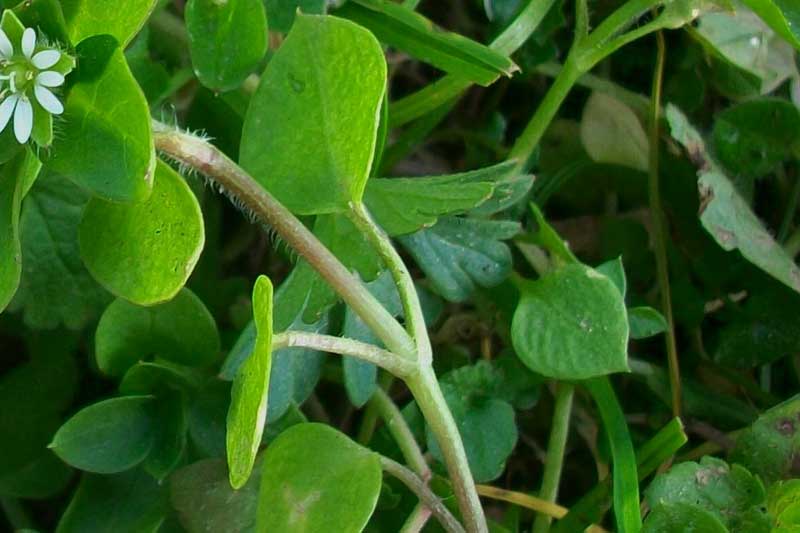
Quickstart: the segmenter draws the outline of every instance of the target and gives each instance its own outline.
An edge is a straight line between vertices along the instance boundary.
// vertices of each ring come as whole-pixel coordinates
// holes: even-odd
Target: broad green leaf
[[[183,289],[171,300],[153,307],[141,307],[121,299],[115,300],[104,312],[99,322],[95,336],[95,354],[98,368],[108,375],[121,376],[138,361],[155,357],[183,365],[204,367],[216,362],[220,351],[220,340],[215,321],[203,303],[189,289]]]
[[[25,150],[9,162],[0,167],[0,313],[6,308],[16,292],[20,282],[22,269],[22,254],[19,225],[21,204],[26,188],[26,184],[31,185],[36,178],[41,168],[39,161],[31,150]]]
[[[463,367],[446,374],[441,381],[443,394],[452,412],[464,444],[471,471],[476,482],[490,482],[500,476],[505,468],[505,463],[516,445],[518,436],[514,410],[506,399],[509,391],[502,391],[501,375],[487,364],[479,364],[469,367]],[[427,426],[426,437],[429,448],[433,456],[440,461],[444,460],[441,450],[432,431]]]
[[[725,110],[717,115],[713,131],[713,141],[716,154],[720,161],[733,175],[743,175],[750,178],[758,178],[774,171],[777,166],[785,160],[794,157],[800,157],[800,110],[790,102],[775,98],[748,101]]]
[[[775,525],[772,533],[794,533],[800,525],[800,479],[794,479],[786,481],[778,482],[770,487],[767,500],[767,508],[768,512],[775,520]]]
[[[793,0],[741,0],[746,5],[761,17],[773,30],[784,38],[796,48],[800,50],[800,6]]]
[[[649,144],[647,135],[638,117],[627,105],[606,94],[594,91],[584,107],[580,132],[583,145],[590,157],[596,162],[622,165],[646,172],[649,164]]]
[[[773,238],[714,160],[708,154],[702,137],[689,123],[685,116],[675,106],[668,106],[666,116],[672,130],[672,136],[685,147],[693,161],[700,166],[698,185],[701,201],[701,209],[700,216],[702,224],[720,246],[727,251],[738,249],[747,260],[794,290],[800,292],[800,269]]]
[[[756,15],[746,8],[740,7],[734,12],[711,12],[700,17],[695,35],[700,39],[702,43],[725,68],[733,69],[739,73],[749,79],[748,83],[754,83],[755,93],[765,94],[771,92],[788,78],[797,74],[797,68],[793,61],[794,49],[783,39],[775,35]],[[718,84],[720,90],[729,91],[729,84]],[[743,96],[734,91],[733,97]]]
[[[203,220],[198,201],[184,180],[165,163],[158,162],[153,193],[145,202],[134,204],[116,204],[94,197],[86,206],[80,228],[80,245],[82,258],[92,275],[113,294],[140,305],[152,305],[172,299],[183,287],[197,262],[205,241]]]
[[[186,27],[188,31],[191,56],[195,72],[202,84],[216,91],[227,91],[237,88],[262,60],[267,52],[267,19],[263,0],[189,0],[185,10]]]
[[[285,431],[266,450],[263,463],[256,529],[257,533],[280,532],[290,533],[331,531],[352,532],[362,531],[374,511],[382,485],[381,465],[377,454],[357,444],[332,427],[320,424],[299,424]]]
[[[149,396],[127,396],[102,401],[84,408],[67,421],[56,433],[50,446],[61,459],[76,468],[94,473],[109,474],[125,471],[142,462],[147,456],[153,445],[155,428],[150,409],[153,398]]]
[[[380,40],[444,71],[484,86],[490,85],[501,75],[510,76],[519,69],[508,57],[470,39],[454,33],[443,31],[423,16],[404,6],[387,0],[351,0],[337,12],[371,30]]]
[[[349,202],[361,199],[371,167],[379,122],[379,111],[386,87],[386,66],[380,45],[368,31],[349,21],[329,16],[299,15],[286,40],[271,59],[248,109],[242,137],[241,164],[258,181],[296,214],[319,214],[345,211]]]
[[[89,199],[89,195],[76,185],[60,176],[45,171],[38,179],[25,199],[20,220],[22,249],[22,273],[18,295],[12,304],[15,309],[21,309],[26,326],[36,329],[53,329],[61,324],[70,329],[79,330],[98,317],[112,297],[92,278],[81,260],[78,242],[78,231],[83,209]]]
[[[94,194],[108,200],[122,202],[143,201],[151,192],[156,161],[148,103],[128,67],[122,50],[114,39],[106,35],[90,38],[77,48],[80,66],[69,79],[74,82],[66,99],[63,119],[60,123],[60,134],[56,137],[49,157],[44,161],[48,168],[74,181]],[[103,12],[117,10],[102,9]]]
[[[644,533],[682,533],[689,531],[696,533],[729,533],[727,529],[716,515],[698,506],[682,502],[667,504],[658,504],[652,509],[645,522],[642,531]]]
[[[379,225],[389,234],[393,236],[411,233],[423,228],[433,226],[441,215],[463,213],[481,204],[491,197],[495,188],[495,182],[504,179],[513,168],[514,163],[503,163],[491,167],[463,173],[444,176],[412,178],[373,179],[368,182],[364,200]]]
[[[229,477],[232,488],[238,489],[245,485],[251,474],[260,443],[266,420],[272,357],[273,317],[273,285],[266,276],[259,276],[254,286],[252,299],[256,337],[252,353],[239,369],[234,379],[227,422],[227,458],[230,471]]]
[[[36,28],[50,38],[65,43],[69,42],[68,32],[60,0],[27,0],[22,2],[17,3],[13,10],[14,13],[20,20],[25,27]]]
[[[61,0],[71,42],[75,45],[92,36],[102,34],[108,34],[114,37],[120,44],[124,48],[140,30],[145,23],[159,0],[127,0],[111,7],[106,0]]]
[[[148,533],[155,532],[163,521],[169,507],[168,494],[165,485],[160,485],[148,474],[141,469],[137,469],[112,476],[84,474],[72,499],[57,527],[56,533]]]
[[[800,452],[800,396],[794,396],[762,414],[752,425],[739,435],[730,457],[731,461],[742,464],[767,483],[799,476],[796,458]]]
[[[256,513],[260,480],[260,476],[252,476],[240,490],[234,490],[230,487],[227,468],[224,459],[206,459],[198,461],[176,471],[169,481],[171,501],[177,512],[181,524],[188,533],[203,533],[219,531],[230,533],[252,533],[255,529]],[[256,468],[260,468],[260,458],[256,464]]]
[[[521,360],[533,371],[552,378],[573,380],[594,377],[628,370],[627,360],[628,324],[624,301],[618,288],[608,277],[589,267],[579,264],[568,264],[547,274],[537,281],[525,283],[521,288],[522,294],[520,302],[514,314],[511,333],[514,347]]]
[[[187,421],[187,400],[184,394],[177,390],[162,390],[154,402],[152,412],[154,431],[153,445],[143,465],[144,470],[161,483],[180,465],[186,451],[188,422]]]
[[[432,227],[399,238],[401,244],[406,248],[429,278],[435,290],[447,300],[458,302],[466,300],[478,286],[491,287],[496,285],[506,278],[511,269],[512,258],[508,247],[502,240],[509,239],[518,233],[520,228],[516,222],[447,217],[443,217]]]
[[[674,465],[667,472],[656,477],[645,492],[646,499],[651,508],[663,505],[688,505],[695,506],[712,514],[732,533],[770,533],[770,519],[765,513],[763,507],[766,495],[762,482],[741,466],[736,464],[730,466],[724,461],[707,455],[699,463],[687,462]]]
[[[306,14],[315,14],[320,15],[325,13],[327,4],[326,0],[265,0],[266,11],[271,30],[287,33],[290,29],[298,12]]]
[[[668,329],[668,325],[663,315],[651,307],[643,306],[631,308],[627,310],[630,333],[630,339],[641,339],[651,337],[660,333],[664,332]]]

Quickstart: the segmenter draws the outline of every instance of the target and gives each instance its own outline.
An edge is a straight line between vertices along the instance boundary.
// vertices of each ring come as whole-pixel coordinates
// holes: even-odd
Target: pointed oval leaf
[[[94,35],[105,34],[112,35],[124,48],[143,26],[157,4],[159,0],[126,0],[122,2],[115,2],[113,6],[109,4],[108,0],[61,0],[69,36],[73,44],[81,43],[85,39]]]
[[[270,446],[265,453],[259,498],[256,532],[314,533],[325,531],[353,532],[362,531],[374,511],[382,484],[382,470],[377,454],[355,443],[346,436],[330,426],[312,423],[295,425],[280,435]]]
[[[585,265],[569,264],[547,274],[537,281],[523,284],[521,300],[514,314],[512,325],[512,341],[519,358],[532,370],[548,377],[573,380],[594,377],[628,370],[627,359],[628,324],[625,306],[619,289],[608,277]]]
[[[148,409],[153,400],[152,396],[127,396],[103,401],[89,406],[80,411],[71,418],[58,430],[50,447],[63,460],[76,468],[91,472],[107,474],[125,471],[142,462],[147,456],[153,446],[155,430],[154,424]]]
[[[270,61],[247,113],[242,138],[241,165],[292,211],[299,214],[316,214],[343,211],[349,202],[361,200],[371,166],[379,121],[379,112],[386,85],[386,65],[380,45],[368,31],[351,22],[331,16],[298,15],[288,37]]]
[[[104,35],[91,38],[81,44],[77,50],[80,67],[70,78],[74,82],[67,97],[60,135],[55,138],[51,156],[45,163],[52,170],[71,179],[94,194],[109,200],[124,202],[144,200],[151,192],[154,168],[156,162],[149,108],[145,97],[129,69],[122,49],[112,37]]]
[[[251,474],[260,443],[266,420],[272,356],[273,294],[272,282],[265,276],[259,276],[253,290],[253,307],[256,336],[253,352],[238,370],[232,386],[230,407],[228,412],[226,441],[230,483],[233,488],[238,489],[245,485]]]
[[[152,305],[169,300],[183,287],[197,262],[205,241],[203,220],[198,201],[184,180],[165,163],[158,162],[153,193],[145,202],[133,204],[119,204],[93,198],[85,209],[79,232],[81,255],[91,274],[113,294],[140,305]]]
[[[192,63],[199,80],[208,88],[218,91],[227,91],[237,88],[262,60],[267,51],[267,19],[263,0],[228,0],[224,2],[217,0],[190,0],[186,6],[185,16],[189,39]]]

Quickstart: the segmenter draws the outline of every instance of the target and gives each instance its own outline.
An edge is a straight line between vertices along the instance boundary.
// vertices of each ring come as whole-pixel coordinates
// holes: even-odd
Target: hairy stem
[[[666,50],[663,34],[657,31],[656,35],[657,49],[657,59],[653,82],[651,101],[649,180],[648,179],[649,200],[653,230],[653,238],[656,258],[657,274],[662,311],[667,321],[668,328],[664,335],[668,359],[673,416],[679,417],[681,413],[681,388],[679,364],[672,307],[667,250],[667,230],[661,202],[659,172],[659,159],[662,81]]]
[[[574,393],[574,385],[561,381],[557,386],[555,397],[555,404],[542,484],[539,496],[542,500],[553,503],[556,501],[559,487],[566,444],[569,431]],[[534,523],[532,533],[545,533],[549,531],[552,519],[548,514],[538,514]]]
[[[430,489],[427,484],[410,470],[404,466],[382,455],[380,459],[383,470],[399,480],[408,488],[417,495],[420,500],[426,505],[448,533],[463,533],[464,529],[442,502]]]
[[[212,180],[226,192],[237,199],[261,221],[270,226],[301,256],[307,260],[383,342],[390,351],[410,360],[416,359],[416,352],[412,340],[402,327],[364,286],[317,238],[309,229],[248,174],[214,146],[199,138],[177,131],[154,120],[153,126],[156,148],[171,157],[197,170]]]
[[[374,345],[351,339],[309,332],[297,331],[285,331],[274,336],[272,344],[273,350],[278,350],[283,348],[298,347],[308,348],[318,351],[354,357],[381,367],[394,374],[401,377],[411,374],[416,368],[415,364],[393,353]]]

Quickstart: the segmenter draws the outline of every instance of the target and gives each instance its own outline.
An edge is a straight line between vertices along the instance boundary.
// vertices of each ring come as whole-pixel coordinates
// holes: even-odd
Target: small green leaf
[[[509,248],[502,240],[509,239],[519,232],[519,225],[515,222],[449,217],[443,217],[432,227],[399,238],[400,242],[414,258],[419,266],[428,276],[435,290],[447,300],[458,302],[467,300],[477,287],[492,287],[504,280],[510,272],[512,260]]]
[[[581,139],[587,152],[594,161],[625,166],[646,172],[649,164],[649,144],[647,135],[638,118],[628,106],[612,97],[600,92],[593,92],[586,104],[581,122]]]
[[[265,0],[267,14],[271,30],[288,33],[298,13],[321,15],[325,13],[327,4],[326,0]]]
[[[203,367],[216,362],[220,351],[220,340],[215,321],[201,300],[187,289],[183,289],[170,301],[151,307],[141,307],[121,299],[115,300],[104,312],[99,322],[95,336],[95,350],[97,363],[100,370],[108,375],[121,376],[138,361],[156,356],[178,364]]]
[[[67,421],[57,432],[50,447],[63,460],[74,467],[91,472],[106,474],[121,472],[130,469],[143,461],[151,450],[154,440],[154,424],[149,408],[154,398],[147,396],[127,396],[103,401],[89,406],[80,411]]]
[[[764,512],[763,507],[766,495],[762,482],[741,466],[736,464],[730,466],[724,461],[707,455],[699,463],[687,462],[674,465],[667,472],[656,477],[645,492],[646,499],[651,508],[663,505],[689,504],[713,514],[731,533],[770,533],[770,519]]]
[[[29,187],[36,178],[41,168],[39,161],[31,150],[27,149],[12,161],[3,165],[0,169],[0,313],[6,308],[16,292],[20,282],[22,270],[22,255],[19,224],[21,203],[26,189],[26,183]]]
[[[621,256],[613,260],[608,261],[596,267],[596,270],[610,279],[618,289],[624,300],[627,292],[627,281]]]
[[[178,390],[161,390],[157,399],[153,403],[152,415],[155,434],[151,450],[142,467],[159,482],[163,482],[177,467],[180,463],[186,450],[188,430],[186,397]]]
[[[441,215],[456,214],[465,212],[481,204],[491,197],[495,188],[495,183],[505,178],[514,167],[512,162],[463,173],[444,176],[411,178],[372,179],[368,182],[364,200],[378,223],[387,233],[393,236],[411,233],[423,228],[433,226]]]
[[[369,32],[349,21],[329,16],[299,15],[286,40],[271,59],[248,109],[242,137],[241,164],[258,181],[296,214],[319,214],[345,211],[349,202],[361,199],[371,167],[379,122],[379,112],[386,86],[386,65],[380,45]]]
[[[767,508],[768,512],[775,520],[775,528],[772,533],[793,533],[800,524],[800,479],[793,479],[791,480],[778,482],[771,486],[769,492],[767,502]]]
[[[151,191],[156,161],[149,109],[146,99],[131,73],[122,50],[114,39],[106,35],[88,39],[77,48],[80,66],[71,77],[72,85],[65,103],[65,110],[60,133],[55,139],[50,157],[44,161],[46,166],[57,173],[71,179],[94,194],[108,200],[122,202],[141,201],[147,198]],[[116,10],[102,9],[103,12]]]
[[[60,0],[27,0],[27,1],[19,3],[13,9],[14,13],[20,20],[25,27],[37,28],[50,38],[65,43],[69,42],[68,32]]]
[[[562,239],[551,225],[547,221],[538,205],[531,203],[530,206],[535,219],[537,228],[533,236],[534,242],[548,250],[556,263],[563,264],[576,263],[578,261],[566,242]]]
[[[326,531],[356,532],[363,530],[374,510],[381,490],[382,476],[380,461],[376,454],[352,441],[346,436],[330,426],[319,424],[298,424],[285,431],[269,447],[265,453],[259,498],[256,532],[312,533]]]
[[[199,80],[207,87],[216,91],[227,91],[237,88],[262,60],[267,52],[267,19],[263,0],[190,0],[185,9],[186,26],[188,31],[192,63]]]
[[[795,460],[800,452],[800,396],[796,395],[763,413],[751,426],[743,431],[736,440],[736,444],[730,455],[731,461],[739,463],[758,475],[767,483],[798,476],[798,466]]]
[[[786,159],[800,156],[800,110],[791,102],[775,98],[751,100],[727,109],[717,115],[713,131],[713,140],[716,154],[723,165],[732,173],[752,178],[758,178],[774,171],[776,167]]]
[[[230,473],[230,484],[235,490],[245,485],[251,474],[260,443],[266,420],[272,358],[273,312],[273,287],[267,276],[259,276],[253,290],[253,308],[256,337],[252,353],[239,369],[234,379],[227,421],[227,456]]]
[[[628,309],[628,319],[630,330],[630,339],[641,339],[651,337],[668,330],[668,325],[663,315],[651,307],[643,306]]]
[[[127,0],[111,8],[106,0],[61,0],[70,38],[73,44],[77,45],[87,38],[98,34],[108,34],[114,37],[120,44],[123,49],[140,30],[147,20],[157,4],[159,0]]]
[[[708,154],[702,138],[678,109],[670,105],[666,114],[674,138],[684,146],[695,163],[700,165],[698,185],[701,201],[700,219],[703,225],[721,247],[728,251],[738,249],[747,260],[796,291],[800,292],[800,269],[770,234],[714,160]]]
[[[196,198],[184,180],[165,163],[158,162],[154,189],[149,199],[138,204],[116,204],[94,197],[86,206],[80,228],[80,245],[82,258],[92,275],[112,293],[140,305],[151,305],[170,300],[183,287],[197,262],[205,240],[202,214]]]
[[[628,370],[627,359],[628,325],[625,307],[619,288],[606,276],[582,264],[569,264],[547,274],[537,281],[525,283],[522,287],[522,297],[514,315],[512,326],[512,341],[518,356],[532,371],[557,379],[584,379]]]
[[[678,503],[656,505],[649,514],[642,530],[643,533],[682,533],[689,531],[696,533],[728,533],[728,530],[714,514],[700,507],[687,503],[680,502]]]
[[[162,522],[169,508],[168,496],[166,486],[160,485],[148,474],[141,469],[136,469],[131,471],[111,476],[84,474],[72,499],[57,527],[56,533],[140,533],[156,531]]]
[[[743,3],[760,16],[773,30],[784,38],[796,48],[800,51],[800,8],[797,3],[792,0],[743,0]]]
[[[484,86],[490,85],[501,75],[510,76],[519,69],[509,58],[477,42],[457,34],[445,31],[437,27],[428,19],[403,5],[384,0],[352,0],[343,6],[337,13],[350,19],[371,30],[380,40],[444,71]]]

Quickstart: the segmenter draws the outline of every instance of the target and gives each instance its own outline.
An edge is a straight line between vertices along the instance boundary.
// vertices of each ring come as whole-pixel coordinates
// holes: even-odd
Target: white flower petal
[[[36,80],[36,84],[41,85],[45,87],[58,87],[64,84],[65,79],[63,75],[57,72],[53,71],[46,71],[37,75]]]
[[[0,103],[0,132],[4,131],[14,113],[14,110],[19,99],[19,94],[12,94]]]
[[[26,28],[24,32],[22,37],[22,41],[21,45],[23,54],[29,59],[31,59],[35,48],[36,40],[36,35],[35,31],[31,28]]]
[[[13,46],[5,32],[0,28],[0,55],[4,58],[10,58],[13,54]]]
[[[38,69],[43,70],[51,67],[58,63],[61,57],[61,53],[56,50],[44,50],[35,54],[32,59],[33,65]]]
[[[59,115],[64,112],[64,108],[62,104],[52,92],[46,88],[38,84],[35,84],[34,89],[35,97],[43,108],[50,113],[54,115]]]
[[[19,100],[14,115],[14,132],[17,139],[20,144],[24,144],[28,142],[31,135],[33,124],[33,109],[31,104],[27,97],[22,96]]]

